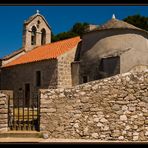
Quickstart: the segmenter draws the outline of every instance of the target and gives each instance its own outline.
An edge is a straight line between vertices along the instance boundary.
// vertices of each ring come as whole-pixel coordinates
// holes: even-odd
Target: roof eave
[[[2,58],[2,60],[8,60],[13,57],[19,54],[24,51],[25,51],[24,48],[20,48],[19,50],[15,51],[14,52],[7,55]]]
[[[37,62],[41,62],[44,61],[57,59],[57,57],[53,58],[55,57],[51,58],[39,60],[29,62],[23,63],[12,65],[7,65],[9,66],[5,65],[0,68],[4,68],[2,69],[6,68],[9,68],[22,65],[32,64]]]

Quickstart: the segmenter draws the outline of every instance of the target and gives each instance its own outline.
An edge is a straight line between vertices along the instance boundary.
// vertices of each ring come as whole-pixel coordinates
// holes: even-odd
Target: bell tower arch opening
[[[41,45],[47,44],[46,43],[46,30],[43,28],[41,31]]]
[[[31,30],[31,45],[36,45],[36,32],[37,30],[35,26],[33,26]]]

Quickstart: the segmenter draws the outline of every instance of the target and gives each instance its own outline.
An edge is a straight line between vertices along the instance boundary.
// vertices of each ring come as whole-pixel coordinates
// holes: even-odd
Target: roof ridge
[[[58,43],[58,42],[66,41],[66,40],[70,40],[71,39],[77,38],[81,36],[71,37],[71,38],[63,39],[63,40],[59,40],[60,41],[52,42],[52,43],[48,43],[48,44]],[[46,44],[46,45],[48,45]]]
[[[54,42],[48,43],[43,45],[37,46],[31,50],[35,50],[33,49],[43,46],[41,47],[45,46],[58,43],[60,42],[64,42],[64,41],[72,39],[77,38],[79,37],[80,39],[80,36],[76,36],[76,37],[69,38],[61,40]]]

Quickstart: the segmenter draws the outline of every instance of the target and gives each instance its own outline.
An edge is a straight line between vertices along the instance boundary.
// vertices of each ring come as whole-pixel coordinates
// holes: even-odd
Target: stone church
[[[124,73],[130,71],[134,67],[138,65],[148,65],[148,32],[125,22],[117,19],[114,16],[106,23],[102,25],[94,27],[88,26],[91,27],[87,29],[85,34],[80,38],[79,36],[51,43],[51,27],[43,16],[37,11],[37,13],[24,22],[23,31],[23,39],[22,48],[13,52],[12,54],[5,56],[2,60],[0,78],[0,84],[1,90],[8,90],[13,91],[13,98],[24,98],[26,105],[31,98],[35,98],[38,93],[38,89],[57,88],[65,88],[100,79],[112,76],[120,73]]]

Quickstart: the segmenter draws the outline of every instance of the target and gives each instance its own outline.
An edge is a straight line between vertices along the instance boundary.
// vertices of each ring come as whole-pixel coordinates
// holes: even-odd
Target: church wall
[[[76,47],[72,49],[59,57],[58,58],[58,85],[59,89],[60,87],[64,88],[67,87],[71,87],[72,85],[72,76],[74,76],[74,73],[72,73],[71,64],[74,61],[76,50],[77,47]]]
[[[54,60],[50,60],[38,62],[26,64],[19,65],[7,68],[3,68],[1,74],[1,89],[4,90],[13,90],[14,94],[14,98],[20,97],[24,97],[25,85],[27,83],[31,84],[30,85],[30,93],[31,97],[32,97],[38,93],[38,89],[43,88],[56,88],[57,86],[57,61],[53,59]],[[39,87],[36,86],[36,71],[41,71],[41,86]]]
[[[89,33],[83,36],[82,43],[82,47],[80,55],[80,83],[83,83],[83,76],[87,75],[88,77],[88,81],[99,79],[99,66],[101,58],[105,58],[114,56],[120,56],[120,72],[126,72],[134,66],[138,65],[147,65],[148,63],[147,55],[148,51],[148,41],[147,39],[148,35],[145,33],[141,31],[130,30],[126,29],[125,30],[121,29],[110,29],[112,30],[97,31]]]
[[[148,48],[146,49],[140,48],[140,46],[138,51],[138,49],[136,50],[137,49],[132,49],[128,51],[123,53],[122,55],[121,53],[120,60],[121,64],[120,69],[121,67],[120,72],[122,73],[126,72],[130,70],[136,65],[148,65]]]

